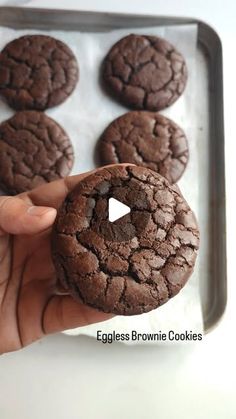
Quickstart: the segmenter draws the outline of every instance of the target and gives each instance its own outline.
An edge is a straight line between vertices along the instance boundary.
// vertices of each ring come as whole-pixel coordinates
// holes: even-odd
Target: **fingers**
[[[43,326],[45,334],[48,334],[62,331],[68,329],[85,326],[94,323],[102,322],[111,318],[115,315],[112,314],[104,313],[83,304],[75,301],[71,296],[59,296],[55,296],[49,301],[44,313]]]
[[[82,180],[91,174],[96,172],[102,168],[100,168],[81,174],[67,177],[63,179],[51,182],[38,187],[27,193],[20,194],[19,197],[26,202],[32,202],[36,205],[45,206],[49,206],[58,209],[62,202],[65,198],[68,193]],[[126,166],[131,164],[121,164],[121,166]],[[115,165],[110,165],[105,167],[111,167]]]
[[[38,207],[24,201],[18,197],[11,197],[5,196],[0,198],[0,236],[7,233],[14,234],[34,234],[43,231],[52,225],[55,219],[56,215],[56,210],[53,208],[38,206]]]
[[[79,181],[88,176],[91,172],[86,172],[88,173],[68,177],[60,180],[54,181],[50,183],[40,186],[27,193],[21,194],[20,198],[27,202],[29,201],[34,203],[34,205],[49,206],[57,209],[65,198],[68,193],[74,188]]]

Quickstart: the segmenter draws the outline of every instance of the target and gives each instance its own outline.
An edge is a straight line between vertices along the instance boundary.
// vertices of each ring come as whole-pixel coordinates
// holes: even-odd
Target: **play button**
[[[113,176],[111,180],[102,180],[100,183],[96,183],[96,187],[92,191],[88,208],[88,216],[92,215],[90,222],[90,229],[107,242],[127,242],[136,237],[140,237],[148,224],[150,225],[150,233],[151,235],[153,221],[152,216],[149,210],[150,206],[149,199],[145,190],[138,180],[122,178]],[[88,194],[86,189],[82,192]]]
[[[130,207],[126,205],[114,198],[110,198],[109,200],[108,207],[108,214],[109,222],[114,222],[117,220],[130,213]]]

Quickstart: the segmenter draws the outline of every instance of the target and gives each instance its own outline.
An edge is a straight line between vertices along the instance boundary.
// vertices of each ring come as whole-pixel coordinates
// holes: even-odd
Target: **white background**
[[[222,39],[224,58],[224,90],[226,150],[228,246],[228,304],[224,318],[215,330],[205,337],[202,343],[186,347],[130,348],[119,345],[103,345],[88,339],[80,339],[58,335],[49,337],[20,352],[2,356],[0,360],[0,419],[6,419],[121,419],[152,419],[156,418],[165,419],[236,419],[236,325],[236,291],[234,267],[234,260],[236,224],[234,216],[234,190],[236,141],[235,128],[235,78],[236,2],[232,0],[221,1],[217,0],[167,0],[163,1],[151,0],[120,1],[64,0],[59,1],[39,0],[24,2],[30,6],[111,11],[178,16],[188,16],[202,19],[214,26]]]

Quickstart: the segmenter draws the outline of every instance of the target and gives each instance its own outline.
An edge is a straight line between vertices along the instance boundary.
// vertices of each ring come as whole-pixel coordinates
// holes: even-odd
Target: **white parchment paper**
[[[187,86],[182,96],[172,106],[161,113],[171,118],[183,128],[188,138],[190,151],[190,159],[186,170],[179,183],[182,193],[198,217],[200,206],[198,184],[198,166],[199,168],[197,125],[195,115],[196,105],[194,101],[196,85],[195,70],[197,31],[197,25],[184,25],[180,26],[158,27],[119,30],[102,33],[95,33],[51,31],[16,30],[0,27],[0,49],[13,39],[26,34],[33,34],[38,33],[47,34],[62,40],[72,49],[77,58],[80,69],[80,80],[73,94],[61,105],[45,112],[60,123],[70,136],[75,152],[75,163],[72,174],[88,171],[95,167],[94,156],[95,146],[99,137],[108,124],[117,117],[129,110],[113,100],[102,91],[99,81],[99,69],[102,61],[111,46],[122,37],[131,33],[137,33],[161,36],[168,40],[182,53],[186,60],[189,74]],[[155,333],[160,331],[168,334],[169,330],[182,333],[186,330],[198,333],[202,332],[203,327],[199,288],[199,260],[198,258],[194,272],[187,284],[180,293],[166,304],[156,310],[146,314],[130,317],[118,316],[106,322],[68,331],[65,333],[72,334],[84,334],[96,337],[98,329],[107,334],[114,330],[118,333],[129,333],[133,330],[143,333]],[[0,101],[0,122],[12,116],[14,112],[2,101]]]

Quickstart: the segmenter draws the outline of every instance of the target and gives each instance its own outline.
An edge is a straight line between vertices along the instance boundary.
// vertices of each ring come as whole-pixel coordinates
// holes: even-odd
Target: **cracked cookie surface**
[[[183,91],[187,81],[187,69],[185,61],[182,55],[167,41],[158,37],[132,34],[123,38],[112,47],[105,59],[102,73],[104,82],[114,96],[127,106],[136,109],[140,109],[156,111],[166,108],[176,101]]]
[[[0,54],[0,93],[6,100],[11,107],[17,110],[25,110],[29,109],[42,110],[55,106],[65,101],[74,89],[78,80],[79,71],[77,61],[71,49],[61,41],[48,36],[40,35],[27,35],[14,40],[7,44]]]
[[[193,271],[199,243],[199,233],[195,216],[184,199],[176,186],[171,186],[168,181],[158,174],[146,168],[116,165],[98,170],[81,181],[67,197],[58,212],[52,235],[52,255],[58,280],[74,298],[100,310],[122,315],[131,315],[144,313],[156,308],[166,302],[180,291]],[[131,212],[113,223],[108,222],[108,203],[110,196],[131,207]]]
[[[99,141],[98,146],[99,154],[102,164],[123,163],[131,163],[152,169],[164,176],[170,183],[174,183],[180,178],[184,171],[187,164],[189,155],[187,139],[183,131],[179,126],[169,119],[157,113],[142,111],[133,111],[125,114],[115,120],[106,128]]]
[[[66,133],[58,123],[43,113],[35,111],[24,111],[16,113],[12,118],[5,121],[0,124],[0,188],[10,194],[17,194],[31,189],[43,183],[49,182],[63,177],[69,174],[73,164],[74,156],[72,145],[69,138]]]

